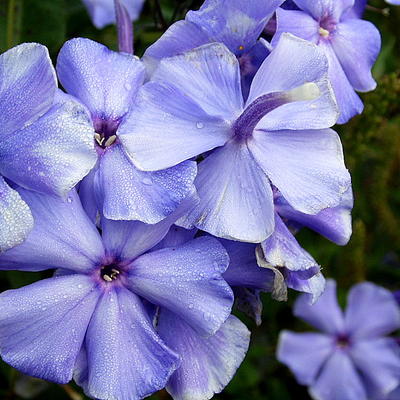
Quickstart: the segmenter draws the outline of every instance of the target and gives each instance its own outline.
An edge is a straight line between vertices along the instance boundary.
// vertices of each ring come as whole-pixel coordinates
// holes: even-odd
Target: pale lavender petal
[[[279,39],[284,32],[288,32],[298,37],[309,41],[313,43],[317,44],[319,39],[319,34],[318,32],[320,27],[318,22],[308,14],[304,12],[296,10],[287,10],[280,8],[276,11],[277,29],[272,41],[273,46],[277,44]]]
[[[35,221],[33,229],[23,243],[5,252],[0,254],[0,270],[17,270],[36,271],[59,268],[83,272],[90,271],[102,259],[104,252],[100,236],[96,228],[89,219],[82,207],[78,196],[75,191],[71,191],[65,200],[47,195],[43,195],[23,189],[18,189],[21,197],[29,206]]]
[[[180,366],[172,375],[166,387],[174,400],[199,400],[210,399],[216,393],[220,393],[233,377],[244,358],[248,349],[250,338],[250,333],[246,326],[235,317],[231,315],[213,336],[206,338],[201,337],[188,325],[173,313],[161,310],[157,329],[161,337],[169,347],[181,356],[182,362]]]
[[[353,207],[353,197],[351,187],[343,196],[338,207],[327,208],[314,215],[305,214],[297,211],[287,203],[287,201],[280,195],[275,197],[275,207],[277,212],[280,216],[316,231],[330,240],[340,245],[345,245],[349,240],[352,233],[352,228],[351,211]]]
[[[394,298],[393,294],[388,290],[369,282],[364,282],[354,286],[350,291],[348,297],[348,302],[345,314],[345,322],[347,331],[351,333],[352,337],[361,338],[373,338],[388,334],[400,328],[400,308]]]
[[[100,164],[97,174],[99,195],[103,200],[103,213],[106,218],[117,220],[137,220],[151,224],[157,223],[172,213],[179,205],[194,189],[193,183],[197,173],[197,164],[193,161],[186,161],[174,167],[165,170],[153,172],[146,172],[138,170],[127,155],[121,144],[117,143],[106,149],[100,160]]]
[[[301,279],[298,272],[294,272],[282,271],[285,277],[285,282],[289,288],[303,293],[307,293],[311,295],[309,299],[310,304],[314,304],[320,297],[323,293],[326,285],[326,281],[322,273],[318,273],[310,278],[308,279]]]
[[[1,353],[3,360],[22,372],[32,376],[60,383],[66,383],[71,380],[75,361],[82,344],[91,317],[99,296],[97,290],[94,291],[95,282],[85,275],[71,275],[61,277],[46,279],[20,289],[3,292],[0,296],[0,341]]]
[[[315,303],[311,304],[310,299],[310,295],[306,294],[299,297],[295,303],[293,312],[295,316],[300,318],[309,323],[309,324],[322,331],[331,334],[340,334],[344,332],[345,328],[343,313],[338,304],[336,296],[336,282],[332,280],[327,280],[325,291]]]
[[[31,124],[2,138],[0,145],[0,155],[1,161],[0,170],[3,175],[23,187],[33,190],[54,195],[65,196],[82,178],[88,174],[95,164],[97,157],[94,147],[94,142],[93,138],[94,132],[91,121],[86,109],[70,96],[58,94],[56,103],[51,107],[47,113]]]
[[[47,48],[39,44],[33,43],[25,43],[11,49],[0,55],[0,124],[2,131],[2,140],[4,140],[5,136],[15,131],[19,130],[35,121],[49,109],[53,103],[57,85],[56,76]]]
[[[369,393],[370,396],[374,398],[385,395],[393,391],[400,383],[400,348],[394,339],[390,338],[379,338],[370,340],[358,340],[353,343],[350,348],[350,354],[352,359],[359,371],[361,371],[366,380]]]
[[[328,63],[324,52],[317,46],[305,40],[296,37],[288,33],[282,34],[278,43],[271,53],[265,60],[257,72],[253,80],[246,106],[250,105],[256,98],[269,93],[292,90],[312,81],[319,89],[319,96],[313,99],[301,101],[296,101],[285,104],[269,112],[259,123],[256,129],[274,130],[289,129],[323,129],[331,126],[336,122],[338,115],[338,109],[328,77]]]
[[[253,136],[253,140],[249,141],[249,148],[252,154],[273,184],[277,187],[289,204],[298,211],[308,214],[316,214],[325,208],[339,206],[343,194],[350,188],[351,180],[349,173],[344,164],[343,151],[339,136],[332,130],[325,130],[285,131],[268,132],[262,131],[256,131]]]
[[[209,237],[200,237],[176,248],[168,248],[148,253],[134,260],[129,269],[129,286],[131,290],[155,304],[165,307],[179,316],[200,334],[204,336],[214,334],[230,314],[233,301],[233,295],[227,283],[223,280],[221,275],[227,268],[229,261],[226,251],[216,239]]]
[[[130,54],[113,52],[103,45],[88,39],[78,38],[67,41],[60,51],[57,62],[57,72],[61,83],[68,93],[78,98],[91,112],[93,119],[98,119],[119,121],[129,110],[132,106],[138,90],[143,83],[145,76],[145,68],[142,62],[136,57]]]
[[[355,90],[364,92],[374,90],[377,85],[371,74],[371,69],[379,54],[381,46],[381,38],[378,29],[370,22],[357,19],[349,19],[337,25],[334,35],[332,35],[331,45],[349,81]]]
[[[34,220],[28,206],[19,195],[19,193],[10,187],[0,175],[0,257],[7,250],[22,243],[34,226]]]
[[[354,6],[350,9],[342,16],[342,20],[344,20],[348,18],[362,18],[363,15],[367,4],[367,0],[354,0]]]
[[[278,267],[283,267],[289,271],[301,272],[301,276],[304,280],[310,278],[318,272],[320,268],[319,266],[309,253],[304,250],[299,244],[292,233],[291,233],[277,213],[275,213],[275,229],[272,235],[261,244],[266,261],[272,265]]]
[[[200,163],[195,183],[200,199],[200,203],[189,216],[189,220],[192,220],[196,227],[210,233],[215,236],[227,239],[258,243],[266,239],[274,230],[273,204],[272,191],[269,179],[255,161],[246,144],[231,141],[224,146],[216,150]]]
[[[367,400],[367,397],[363,383],[354,366],[347,352],[340,350],[336,350],[331,356],[325,364],[319,376],[314,384],[308,389],[312,398],[324,400]]]
[[[116,19],[115,13],[114,0],[83,0],[86,7],[94,25],[99,29],[101,29],[108,25],[115,23]],[[122,0],[127,9],[132,20],[136,20],[138,18],[144,3],[144,0]]]
[[[320,20],[327,16],[332,16],[337,22],[343,13],[344,13],[354,5],[354,0],[294,0],[294,1],[298,7],[312,15],[316,20]]]
[[[85,211],[93,223],[96,223],[96,219],[99,211],[99,201],[101,205],[101,199],[96,198],[96,175],[99,165],[99,161],[95,166],[83,179],[79,184],[78,189],[78,193],[83,207]]]
[[[273,0],[262,2],[255,0],[206,0],[199,11],[191,11],[187,14],[186,19],[202,28],[208,34],[210,42],[222,42],[236,55],[240,55],[250,50],[255,44],[266,24],[276,10],[283,2],[283,0]]]
[[[141,301],[136,295],[123,288],[119,288],[103,294],[95,310],[87,331],[85,341],[86,363],[81,360],[79,367],[75,373],[75,380],[84,387],[85,393],[89,396],[100,400],[119,399],[141,399],[164,387],[168,379],[179,363],[179,357],[166,346],[156,333]]]
[[[171,226],[181,217],[196,205],[198,199],[194,196],[188,196],[173,213],[158,223],[152,225],[137,221],[115,221],[103,218],[101,222],[103,242],[106,249],[107,254],[127,261],[132,260],[144,253],[158,244],[165,236],[168,232]]]
[[[118,37],[118,44],[119,52],[123,52],[127,53],[132,54],[134,53],[133,44],[134,37],[133,36],[133,28],[131,18],[123,0],[114,0],[116,20],[117,29]]]
[[[196,228],[192,229],[187,229],[176,225],[172,225],[167,234],[153,249],[160,249],[170,247],[174,247],[179,246],[193,239],[198,231]]]
[[[312,385],[315,381],[321,368],[333,351],[335,346],[334,339],[330,336],[318,333],[296,333],[289,331],[283,331],[279,337],[277,352],[277,360],[288,366],[295,376],[298,382],[303,385]]]
[[[340,111],[340,115],[337,122],[341,124],[346,122],[351,118],[357,114],[361,114],[364,107],[362,101],[354,90],[345,73],[330,43],[326,43],[322,40],[318,46],[323,49],[328,59],[329,65],[329,78],[331,82]]]

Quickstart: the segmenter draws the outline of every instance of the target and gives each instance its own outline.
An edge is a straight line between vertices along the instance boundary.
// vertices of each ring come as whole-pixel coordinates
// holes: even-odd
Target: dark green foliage
[[[336,127],[342,138],[348,167],[352,173],[354,185],[355,202],[352,239],[346,247],[339,247],[309,231],[300,232],[298,239],[323,267],[324,275],[338,280],[340,300],[344,305],[346,290],[356,282],[369,280],[393,290],[400,289],[400,55],[400,7],[390,7],[390,16],[369,9],[364,17],[374,22],[382,33],[383,41],[382,51],[374,70],[378,83],[377,91],[361,95],[366,106],[364,113],[343,126]],[[279,303],[270,299],[268,295],[264,295],[264,321],[262,327],[257,327],[250,321],[244,319],[253,332],[251,348],[244,363],[227,389],[214,399],[237,400],[304,400],[309,399],[306,389],[297,384],[288,369],[277,362],[274,357],[279,330],[290,329],[299,331],[309,329],[306,325],[292,317],[290,307],[296,297],[292,291],[288,303]],[[103,43],[112,48],[117,49],[115,27],[111,26],[99,31],[93,27],[80,0],[0,0],[0,51],[25,41],[38,41],[49,47],[53,61],[65,39],[81,36],[88,37]],[[155,41],[173,20],[181,19],[189,8],[197,8],[202,0],[161,0],[159,9],[157,0],[147,0],[141,19],[135,25],[135,45],[137,54],[142,55],[146,47]],[[17,400],[22,398],[14,390],[29,392],[38,387],[38,382],[22,380],[16,371],[1,362],[0,367],[0,398],[4,400]],[[35,398],[45,400],[56,399],[84,399],[81,390],[72,384],[65,387],[49,384]],[[30,273],[4,272],[0,275],[0,290],[21,287],[48,275],[44,273]],[[169,395],[164,391],[150,397],[155,400],[170,399]],[[377,8],[389,7],[381,0],[369,2]]]

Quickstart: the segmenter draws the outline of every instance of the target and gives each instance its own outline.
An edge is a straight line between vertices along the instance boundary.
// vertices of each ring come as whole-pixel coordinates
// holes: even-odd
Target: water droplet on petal
[[[142,179],[142,183],[146,185],[152,185],[152,183],[153,183],[151,179],[147,177],[146,177]]]
[[[130,91],[132,89],[132,85],[130,83],[126,83],[124,86],[127,91]]]
[[[200,129],[204,128],[204,124],[201,122],[197,122],[196,125],[197,128]]]

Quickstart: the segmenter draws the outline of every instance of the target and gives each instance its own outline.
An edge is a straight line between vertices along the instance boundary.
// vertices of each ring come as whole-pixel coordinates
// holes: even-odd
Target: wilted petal
[[[348,303],[345,314],[345,322],[347,329],[353,337],[362,338],[373,338],[388,334],[400,328],[400,309],[392,293],[388,290],[369,282],[364,282],[354,286],[350,291],[348,297]]]
[[[195,184],[200,198],[200,202],[196,209],[188,216],[197,227],[218,237],[235,240],[258,243],[266,239],[273,231],[274,227],[272,189],[268,178],[255,161],[245,143],[241,144],[232,141],[216,150],[200,163],[198,174],[195,180]]]
[[[0,176],[0,259],[3,252],[13,247],[22,243],[33,228],[34,222],[32,215],[27,204],[23,201],[18,192],[13,189],[6,183],[4,179]]]
[[[392,391],[400,384],[400,348],[394,339],[390,338],[378,338],[370,340],[358,340],[353,343],[350,348],[350,354],[356,366],[362,373],[366,379],[370,396],[374,398],[381,396],[386,395]]]
[[[2,142],[9,133],[19,130],[33,122],[46,112],[50,108],[53,103],[57,85],[55,73],[47,48],[39,44],[33,43],[24,43],[9,50],[0,56],[0,124],[2,131]]]
[[[88,271],[94,267],[102,257],[104,252],[100,236],[95,226],[88,218],[75,191],[71,191],[66,200],[46,195],[43,195],[23,189],[19,189],[20,196],[29,206],[35,221],[33,229],[23,243],[5,252],[0,254],[0,270],[17,270],[36,271],[59,268],[74,271]]]
[[[93,137],[94,133],[90,119],[85,108],[70,96],[59,94],[56,102],[47,113],[31,124],[2,138],[0,145],[0,155],[1,161],[0,170],[3,175],[23,187],[44,193],[65,196],[83,177],[87,175],[96,162],[97,157],[94,147]]]
[[[339,334],[343,333],[345,328],[343,314],[338,304],[336,294],[336,282],[332,280],[328,280],[326,283],[326,287],[324,292],[314,304],[311,304],[310,299],[310,295],[306,294],[299,297],[294,306],[294,315],[302,319],[321,331],[332,334]]]
[[[355,90],[366,92],[375,89],[376,83],[371,74],[371,69],[376,60],[380,50],[381,44],[381,40],[379,32],[375,26],[370,22],[357,19],[349,19],[337,25],[336,29],[331,41],[332,47],[349,81]]]
[[[300,384],[307,385],[313,384],[321,368],[334,349],[334,339],[330,336],[317,333],[296,333],[289,331],[284,331],[280,334],[277,352],[277,359],[289,367]]]
[[[83,341],[87,327],[98,299],[98,291],[93,291],[94,283],[89,277],[82,275],[70,275],[61,277],[46,279],[20,289],[3,292],[0,296],[0,343],[2,359],[13,367],[29,375],[60,383],[66,383],[71,379],[76,358]]]
[[[146,172],[138,170],[126,154],[121,144],[115,144],[106,150],[101,159],[98,174],[98,179],[100,195],[103,199],[103,213],[106,218],[118,220],[138,220],[151,224],[157,223],[172,213],[179,205],[194,189],[194,181],[197,171],[196,163],[192,161],[186,161],[174,167],[165,170],[153,172]]]
[[[128,112],[145,77],[145,68],[142,62],[133,55],[111,51],[103,45],[88,39],[78,38],[67,41],[61,49],[57,62],[57,72],[61,83],[68,93],[78,98],[90,111],[93,118],[97,118],[117,121]]]
[[[162,310],[159,317],[158,330],[161,337],[169,347],[181,356],[182,362],[180,366],[172,375],[166,387],[174,400],[200,400],[209,399],[216,393],[220,393],[231,380],[246,354],[249,345],[250,333],[244,324],[239,321],[235,316],[230,316],[216,333],[211,337],[203,338],[181,319],[172,313]]]
[[[249,141],[249,148],[252,154],[271,181],[279,190],[292,207],[301,212],[308,214],[316,214],[325,208],[338,206],[343,195],[349,188],[351,184],[351,178],[344,164],[342,145],[338,136],[333,130],[308,130],[306,131],[278,131],[274,132],[256,131],[252,140]]]
[[[155,304],[165,307],[179,316],[201,335],[213,335],[230,314],[233,299],[233,295],[228,285],[222,278],[222,273],[226,270],[229,260],[226,252],[222,246],[216,239],[209,237],[201,237],[176,248],[169,248],[148,253],[138,258],[131,264],[129,272],[129,286],[131,290]]]
[[[317,399],[330,400],[367,400],[367,397],[363,383],[354,366],[348,354],[344,351],[336,349],[325,364],[319,376],[316,381],[309,390],[312,397]]]

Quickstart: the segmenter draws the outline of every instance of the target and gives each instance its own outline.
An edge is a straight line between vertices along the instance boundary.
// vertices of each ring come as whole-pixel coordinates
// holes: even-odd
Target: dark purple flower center
[[[255,128],[262,118],[275,109],[285,104],[298,101],[302,101],[313,100],[320,96],[320,92],[318,86],[314,83],[307,83],[288,91],[268,93],[257,98],[249,105],[246,108],[234,123],[232,128],[235,139],[241,142],[246,140],[251,137]]]
[[[336,23],[331,16],[329,16],[322,18],[319,22],[319,33],[322,38],[328,39],[331,33],[335,31],[336,27]]]
[[[116,133],[120,123],[120,120],[116,120],[107,118],[98,117],[94,117],[93,121],[95,132],[95,138],[97,145],[103,149],[110,146],[115,143],[117,137]]]
[[[350,344],[350,340],[349,336],[344,334],[341,334],[337,336],[336,341],[336,346],[340,348],[347,348]]]
[[[107,282],[111,282],[120,278],[122,271],[120,267],[116,264],[109,264],[111,265],[102,266],[100,270],[100,274],[102,279]]]

